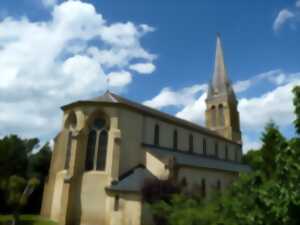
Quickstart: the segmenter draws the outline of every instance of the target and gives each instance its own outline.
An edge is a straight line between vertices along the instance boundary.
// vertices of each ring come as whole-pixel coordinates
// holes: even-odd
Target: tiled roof
[[[108,189],[109,191],[113,191],[132,192],[139,192],[142,190],[145,180],[152,179],[157,179],[152,173],[145,168],[139,167],[137,167],[127,176],[117,182],[116,182],[106,189]]]
[[[247,165],[236,162],[219,159],[211,158],[195,154],[186,153],[177,151],[173,151],[162,149],[155,147],[146,147],[147,151],[148,151],[157,157],[164,161],[169,157],[174,157],[175,159],[176,164],[180,166],[185,166],[202,168],[213,169],[232,172],[248,172],[252,169]]]

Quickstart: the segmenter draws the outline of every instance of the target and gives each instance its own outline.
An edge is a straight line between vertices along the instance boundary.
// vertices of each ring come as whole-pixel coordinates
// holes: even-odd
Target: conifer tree
[[[281,149],[285,147],[286,143],[285,139],[274,122],[270,121],[266,126],[261,139],[263,144],[261,150],[263,162],[262,166],[263,171],[267,178],[271,178],[276,170],[276,161],[275,163],[276,156],[280,151]]]

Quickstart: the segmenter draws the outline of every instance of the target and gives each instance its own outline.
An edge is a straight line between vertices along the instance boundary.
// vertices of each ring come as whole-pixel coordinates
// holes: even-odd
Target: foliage
[[[54,222],[40,216],[32,215],[21,215],[20,218],[20,223],[23,225],[53,225],[58,224]],[[8,221],[11,221],[12,217],[13,216],[8,215],[2,216],[4,215],[0,215],[0,225],[4,224],[6,225]]]
[[[297,134],[300,135],[300,86],[296,86],[293,90],[294,96],[293,104],[294,103],[296,119],[295,119],[294,123],[296,130]]]
[[[263,158],[262,170],[267,177],[272,177],[274,173],[276,170],[276,163],[275,158],[278,153],[283,149],[286,147],[286,141],[285,139],[278,129],[274,122],[270,121],[266,126],[261,139],[263,144],[261,150],[262,160]]]
[[[288,140],[285,139],[275,124],[271,122],[266,125],[265,130],[262,135],[262,148],[256,151],[251,151],[243,157],[243,161],[249,164],[253,168],[252,172],[245,174],[241,174],[239,179],[224,193],[220,196],[206,201],[200,198],[191,197],[188,195],[172,195],[170,202],[159,201],[151,205],[155,217],[160,219],[160,224],[169,225],[199,225],[203,224],[212,225],[296,225],[300,224],[300,140],[299,136],[300,132],[300,87],[296,87],[293,91],[295,95],[294,100],[296,119],[294,123],[296,131],[298,136]]]
[[[51,155],[51,151],[47,142],[39,151],[39,141],[37,138],[27,139],[22,139],[16,135],[11,135],[0,139],[0,213],[10,213],[20,205],[25,205],[27,198],[22,194],[25,188],[30,189],[34,188],[35,190],[31,196],[30,202],[31,204],[23,208],[23,211],[33,213],[39,212],[41,203],[42,195],[43,185],[38,185],[39,182],[43,183],[45,178],[47,175],[49,167]]]

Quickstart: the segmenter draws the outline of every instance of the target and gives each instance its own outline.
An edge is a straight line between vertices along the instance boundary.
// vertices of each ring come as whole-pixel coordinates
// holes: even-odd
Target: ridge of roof
[[[234,141],[226,138],[211,130],[205,127],[199,125],[195,123],[182,119],[169,114],[139,103],[120,96],[116,94],[109,91],[106,91],[103,95],[90,99],[77,101],[66,105],[62,107],[63,111],[66,108],[79,103],[103,103],[122,104],[138,110],[141,111],[151,114],[153,116],[160,117],[173,122],[183,124],[184,126],[188,126],[189,128],[203,132],[207,134],[224,140],[238,145],[242,145],[241,144]]]

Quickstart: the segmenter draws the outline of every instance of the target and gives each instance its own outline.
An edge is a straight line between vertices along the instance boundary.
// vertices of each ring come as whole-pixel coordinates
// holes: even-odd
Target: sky
[[[192,0],[188,1],[128,0],[117,1],[75,0],[64,1],[58,0],[2,0],[0,6],[0,138],[13,132],[23,137],[39,137],[43,142],[52,140],[61,128],[62,116],[60,106],[81,99],[86,99],[103,94],[108,89],[128,98],[201,125],[204,124],[205,101],[207,84],[212,77],[216,43],[216,33],[220,32],[229,77],[238,96],[244,152],[254,148],[259,148],[261,133],[268,121],[273,120],[287,138],[294,135],[293,120],[292,88],[300,83],[300,0],[276,0],[268,1],[254,0],[242,1]]]

